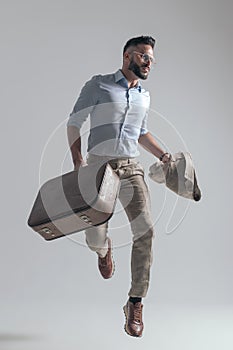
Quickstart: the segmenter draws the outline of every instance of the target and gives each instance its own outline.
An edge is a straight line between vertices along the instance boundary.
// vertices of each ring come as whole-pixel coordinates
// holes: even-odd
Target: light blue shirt
[[[67,126],[76,126],[79,130],[90,114],[90,132],[88,140],[88,152],[92,154],[115,157],[135,157],[139,155],[138,146],[138,140],[140,136],[147,133],[147,119],[150,103],[150,99],[149,92],[143,89],[138,81],[137,87],[129,88],[128,83],[120,69],[116,73],[105,75],[98,75],[94,76],[86,83],[82,89],[78,99],[68,120]]]

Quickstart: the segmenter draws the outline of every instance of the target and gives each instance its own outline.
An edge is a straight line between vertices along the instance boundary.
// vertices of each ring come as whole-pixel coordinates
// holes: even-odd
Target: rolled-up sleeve
[[[75,126],[80,129],[84,123],[95,106],[98,102],[97,82],[98,76],[94,76],[84,85],[76,102],[67,122],[67,126]]]

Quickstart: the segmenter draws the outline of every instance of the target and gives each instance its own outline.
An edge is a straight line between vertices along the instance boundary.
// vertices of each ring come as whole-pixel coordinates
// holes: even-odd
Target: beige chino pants
[[[137,162],[135,158],[124,158],[112,159],[105,157],[89,154],[87,161],[89,165],[94,163],[100,166],[104,163],[108,162],[112,167],[120,179],[120,184],[119,199],[125,211],[130,223],[133,236],[133,240],[131,258],[131,287],[128,295],[134,297],[145,297],[149,286],[150,270],[152,259],[152,241],[154,236],[153,223],[151,218],[150,203],[148,188],[144,180],[144,171],[141,165]],[[96,252],[101,256],[105,255],[107,251],[107,241],[108,223],[91,228],[85,231],[87,244],[90,249]]]

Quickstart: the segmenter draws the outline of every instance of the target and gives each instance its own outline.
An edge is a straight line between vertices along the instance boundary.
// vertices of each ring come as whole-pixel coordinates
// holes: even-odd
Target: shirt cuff
[[[146,128],[141,128],[140,132],[140,136],[144,135],[149,132],[148,131]]]

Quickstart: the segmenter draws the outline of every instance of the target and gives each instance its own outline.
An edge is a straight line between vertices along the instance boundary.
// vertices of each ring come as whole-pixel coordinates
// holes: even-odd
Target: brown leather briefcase
[[[79,168],[79,170],[70,172],[47,181],[40,189],[35,201],[28,220],[28,225],[45,239],[50,240],[87,229],[93,226],[97,226],[109,220],[113,213],[119,189],[119,178],[109,164],[105,164],[101,168],[91,165]]]

